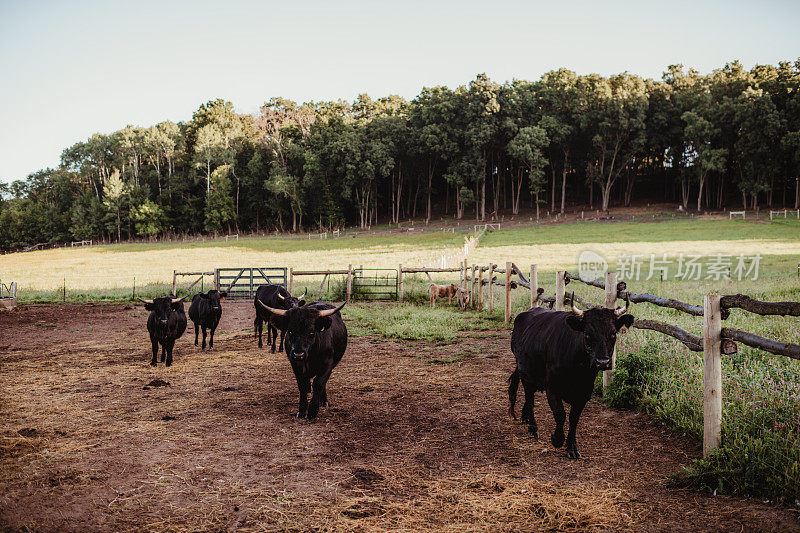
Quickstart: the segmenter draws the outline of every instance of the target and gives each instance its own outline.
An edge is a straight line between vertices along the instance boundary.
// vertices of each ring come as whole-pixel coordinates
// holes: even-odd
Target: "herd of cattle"
[[[520,420],[529,425],[528,432],[538,440],[538,429],[534,415],[534,393],[544,391],[556,424],[550,440],[557,449],[564,445],[565,402],[571,406],[566,444],[567,457],[574,459],[581,457],[576,442],[576,430],[580,416],[590,398],[598,372],[610,369],[618,331],[624,333],[633,323],[634,317],[626,313],[631,302],[627,301],[624,307],[613,309],[596,307],[583,311],[572,305],[571,311],[556,311],[535,307],[516,315],[511,339],[511,350],[517,362],[508,380],[509,415],[516,419],[515,406],[520,381],[526,394]],[[333,369],[341,360],[347,345],[347,330],[340,312],[346,303],[337,306],[321,301],[309,302],[293,296],[281,286],[269,284],[258,287],[254,301],[255,312],[254,333],[261,349],[263,325],[267,323],[267,342],[274,354],[279,330],[280,336],[279,349],[286,352],[300,391],[297,418],[315,419],[320,408],[328,406],[326,385]],[[186,331],[187,321],[183,299],[171,296],[142,301],[150,312],[147,322],[153,353],[151,365],[156,366],[159,345],[162,351],[161,362],[171,366],[174,343]],[[209,348],[213,347],[214,334],[222,315],[221,302],[228,294],[211,290],[193,297],[188,313],[195,326],[195,346],[202,329],[202,350],[206,347],[207,331]],[[431,304],[439,297],[461,298],[456,285],[430,288]]]

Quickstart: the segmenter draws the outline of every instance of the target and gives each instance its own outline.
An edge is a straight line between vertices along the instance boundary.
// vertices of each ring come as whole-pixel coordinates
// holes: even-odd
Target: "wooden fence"
[[[770,339],[748,332],[723,326],[723,321],[729,318],[731,309],[736,308],[759,315],[800,316],[800,302],[763,302],[742,294],[730,295],[706,294],[703,307],[646,293],[639,294],[628,291],[626,283],[617,280],[617,272],[607,272],[604,280],[585,280],[566,271],[556,272],[555,296],[544,296],[544,289],[538,286],[538,271],[536,265],[530,265],[528,277],[512,262],[507,262],[503,270],[494,264],[483,266],[476,265],[468,266],[465,261],[459,268],[407,268],[400,265],[398,269],[399,283],[399,300],[403,299],[403,273],[459,272],[460,286],[470,292],[472,307],[482,311],[484,302],[484,286],[488,286],[488,312],[493,311],[494,286],[504,287],[505,324],[511,320],[511,290],[521,287],[530,291],[530,307],[549,302],[552,309],[564,310],[567,301],[586,308],[592,306],[577,296],[566,295],[566,285],[573,280],[605,291],[605,308],[615,308],[619,298],[634,303],[646,303],[675,310],[703,318],[703,335],[696,336],[672,324],[653,320],[636,319],[632,327],[654,331],[675,338],[691,350],[704,353],[703,419],[704,423],[703,450],[705,456],[720,445],[722,420],[722,355],[737,353],[737,342],[770,353],[800,360],[800,345]],[[612,370],[603,372],[603,387],[607,387],[612,379]],[[497,274],[503,274],[502,280],[497,279]],[[615,364],[616,352],[611,355]]]

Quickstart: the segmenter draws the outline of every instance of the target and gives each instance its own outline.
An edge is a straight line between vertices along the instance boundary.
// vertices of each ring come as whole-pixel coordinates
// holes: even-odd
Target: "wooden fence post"
[[[617,293],[617,284],[618,276],[617,272],[612,272],[610,271],[606,273],[605,284],[605,308],[614,309],[616,308]],[[607,370],[603,372],[602,382],[604,391],[609,386],[612,380],[612,371],[616,363],[616,345],[611,355],[612,359],[612,370]]]
[[[398,264],[398,301],[402,301],[404,296],[403,275],[403,269],[402,264]]]
[[[483,267],[479,267],[478,284],[478,296],[477,300],[478,310],[483,310],[484,303],[483,300],[484,291],[483,288],[483,278],[484,280],[483,274],[484,270]]]
[[[533,264],[530,267],[529,284],[530,282],[530,307],[532,308],[538,306],[537,298],[538,294],[538,272],[537,265]]]
[[[174,270],[173,271],[172,294],[176,296],[177,296],[176,292],[177,288],[177,272],[178,271]]]
[[[494,295],[494,284],[493,286],[494,269],[495,265],[492,263],[490,263],[488,281],[489,285],[488,292],[488,309],[489,313],[493,313]],[[798,271],[800,273],[800,266]]]
[[[353,273],[352,264],[348,265],[348,269],[346,283],[346,297],[345,302],[349,302],[351,297],[352,281],[352,275]]]
[[[510,322],[511,308],[511,288],[512,262],[506,262],[505,277],[505,323],[506,325]]]
[[[219,269],[215,269],[214,272],[214,288],[215,290],[219,290]]]
[[[704,361],[703,402],[703,418],[704,422],[703,443],[703,455],[706,456],[719,446],[721,441],[722,405],[721,339],[722,321],[721,316],[720,295],[705,295],[704,304],[704,316],[703,339]]]
[[[554,310],[559,311],[564,311],[565,281],[565,271],[557,271],[556,290],[555,299]]]
[[[294,275],[293,271],[293,267],[289,267],[288,285],[287,289],[290,295],[293,293]]]

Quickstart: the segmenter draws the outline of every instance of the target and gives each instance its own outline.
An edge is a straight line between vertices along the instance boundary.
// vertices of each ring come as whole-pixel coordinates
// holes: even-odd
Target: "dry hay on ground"
[[[675,435],[644,416],[591,403],[582,418],[578,437],[584,459],[570,462],[546,441],[553,422],[541,397],[535,406],[543,439],[534,442],[521,426],[506,419],[506,378],[511,367],[507,332],[467,334],[456,344],[387,341],[374,336],[354,337],[329,383],[330,406],[313,422],[295,420],[296,386],[285,357],[256,349],[252,334],[252,304],[228,302],[214,350],[201,353],[189,332],[177,343],[174,367],[150,369],[145,312],[130,306],[35,306],[0,315],[0,328],[9,334],[0,339],[0,507],[0,528],[10,530],[65,531],[316,530],[357,531],[393,530],[494,531],[581,530],[800,530],[796,515],[749,500],[705,495],[668,488],[664,478],[701,453],[698,444]],[[434,359],[452,364],[429,364]]]

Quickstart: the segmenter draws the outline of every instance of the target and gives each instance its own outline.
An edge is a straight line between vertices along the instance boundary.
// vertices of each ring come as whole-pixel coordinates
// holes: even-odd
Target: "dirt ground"
[[[675,434],[645,416],[591,402],[582,418],[578,438],[584,459],[571,461],[548,443],[553,424],[544,400],[537,397],[536,411],[543,440],[536,442],[507,417],[506,380],[512,365],[507,332],[474,332],[455,345],[388,341],[375,336],[351,336],[348,350],[328,383],[330,406],[313,422],[294,419],[298,392],[286,357],[258,349],[252,337],[252,303],[227,301],[215,348],[204,353],[194,346],[192,326],[176,345],[174,366],[151,368],[145,311],[135,306],[30,306],[0,315],[0,529],[12,531],[229,530],[253,531],[318,530],[436,530],[465,531],[598,530],[672,531],[725,530],[800,531],[798,515],[757,501],[710,495],[668,487],[666,476],[700,455],[699,444]]]

